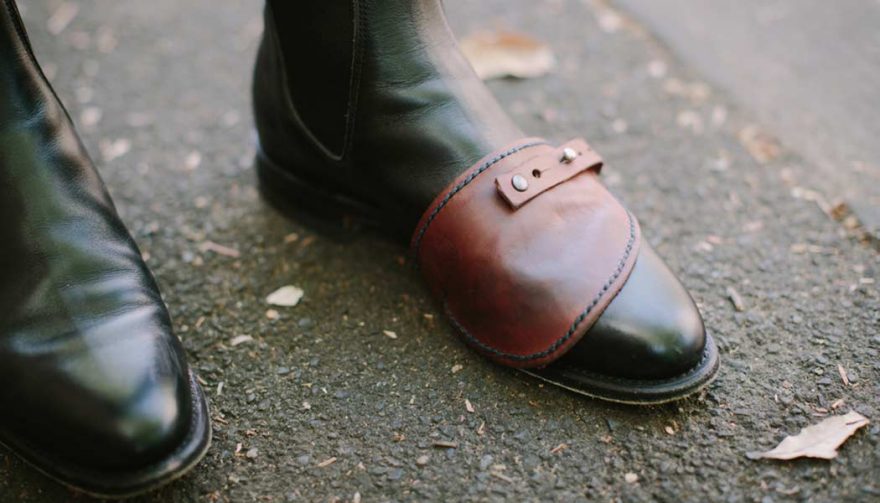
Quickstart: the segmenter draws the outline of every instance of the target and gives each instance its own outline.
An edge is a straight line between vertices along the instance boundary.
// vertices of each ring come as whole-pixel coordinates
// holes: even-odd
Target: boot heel
[[[396,230],[383,223],[383,218],[378,210],[367,204],[355,200],[343,194],[317,186],[296,176],[289,170],[281,167],[266,156],[259,148],[255,158],[255,163],[260,191],[265,200],[275,209],[321,235],[339,241],[350,241],[365,231],[378,231],[382,234],[404,242],[408,239],[408,231]]]

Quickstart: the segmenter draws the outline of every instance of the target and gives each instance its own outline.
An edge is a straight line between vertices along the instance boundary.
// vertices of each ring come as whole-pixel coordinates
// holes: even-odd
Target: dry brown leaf
[[[317,464],[318,467],[323,468],[328,466],[336,462],[338,458],[334,457],[331,457]]]
[[[726,289],[726,293],[729,299],[737,312],[742,312],[746,310],[746,307],[741,295],[739,293],[734,287],[728,286]]]
[[[436,440],[438,441],[434,441],[432,445],[437,448],[454,449],[458,448],[458,443],[449,441]]]
[[[557,445],[557,446],[550,450],[551,455],[552,454],[556,454],[568,448],[568,445],[564,443],[561,443]]]
[[[227,246],[222,245],[212,241],[204,241],[199,246],[199,250],[204,253],[209,251],[221,255],[234,258],[240,258],[240,253],[237,249]]]
[[[781,155],[782,149],[776,138],[760,130],[757,126],[749,125],[741,130],[738,135],[741,143],[755,160],[760,164],[764,164],[775,159]]]
[[[852,411],[845,415],[829,417],[814,425],[804,428],[795,436],[788,436],[774,449],[764,452],[750,452],[746,455],[751,459],[769,459],[788,460],[803,457],[826,459],[834,459],[837,455],[837,448],[860,428],[868,424],[869,420],[857,412]]]
[[[524,78],[532,78],[542,76],[552,71],[556,64],[556,59],[549,46],[527,35],[505,31],[497,32],[479,32],[463,39],[460,44],[462,50],[479,77],[484,80],[507,77]]]
[[[850,381],[848,377],[848,375],[844,367],[840,364],[838,364],[838,371],[840,375],[842,381],[845,386],[850,386]]]

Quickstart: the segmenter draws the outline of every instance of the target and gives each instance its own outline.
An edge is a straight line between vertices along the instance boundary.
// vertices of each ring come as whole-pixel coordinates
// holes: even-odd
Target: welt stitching
[[[448,308],[448,304],[444,301],[444,309],[455,328],[461,332],[465,339],[485,352],[514,361],[526,361],[543,358],[550,355],[574,335],[578,327],[607,293],[622,273],[633,249],[635,238],[635,221],[631,213],[627,212],[629,224],[629,238],[626,246],[615,270],[591,302],[574,321],[567,332],[553,343],[549,348],[543,351],[527,355],[521,355],[503,352],[485,344],[469,333],[454,317]]]
[[[482,173],[507,157],[527,148],[539,145],[548,144],[542,140],[513,147],[491,159],[472,172],[463,180],[452,189],[446,195],[431,213],[426,221],[419,231],[413,246],[414,255],[418,253],[421,242],[428,228],[433,221],[453,197]]]

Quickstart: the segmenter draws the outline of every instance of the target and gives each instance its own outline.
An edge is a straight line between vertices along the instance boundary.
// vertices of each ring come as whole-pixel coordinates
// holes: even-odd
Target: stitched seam
[[[338,153],[334,151],[323,142],[311,128],[300,114],[294,103],[290,88],[290,79],[284,57],[284,52],[280,41],[275,14],[268,2],[267,7],[272,15],[266,20],[266,33],[269,33],[269,24],[271,21],[271,36],[275,53],[275,63],[279,68],[282,89],[280,93],[289,116],[298,132],[304,135],[309,145],[315,148],[323,155],[333,161],[341,161],[345,156],[348,139],[348,117],[346,124],[346,129],[344,133],[342,151]],[[347,105],[351,103],[351,91],[350,89]]]
[[[502,160],[514,154],[523,150],[534,146],[547,144],[547,142],[541,141],[537,141],[514,147],[500,154],[486,162],[471,173],[451,190],[446,195],[431,213],[426,221],[419,231],[413,246],[413,253],[417,254],[419,250],[422,240],[429,226],[454,196],[474,180],[478,176]]]
[[[366,29],[366,18],[365,9],[360,0],[352,0],[352,7],[356,11],[354,16],[355,36],[353,51],[353,63],[347,121],[347,128],[343,144],[343,151],[341,157],[344,159],[351,151],[356,128],[357,110],[359,101],[361,76],[363,64],[364,40],[364,33]]]
[[[622,273],[633,249],[636,235],[634,218],[631,213],[627,212],[629,223],[630,232],[627,244],[615,270],[591,302],[574,321],[567,332],[553,343],[549,348],[543,351],[527,355],[521,355],[503,352],[485,344],[469,333],[452,315],[445,300],[444,309],[455,328],[459,330],[465,339],[482,350],[496,356],[515,361],[528,361],[542,358],[550,355],[554,352],[577,332],[578,327],[607,293]]]

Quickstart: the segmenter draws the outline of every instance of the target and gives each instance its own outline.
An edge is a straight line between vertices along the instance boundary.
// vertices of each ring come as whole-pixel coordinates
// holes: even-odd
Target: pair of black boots
[[[0,0],[0,307],[0,441],[44,473],[69,486],[99,496],[127,496],[149,490],[180,476],[200,460],[210,445],[211,426],[205,397],[189,368],[156,285],[75,132],[70,119],[39,67],[13,0]],[[354,213],[399,234],[410,233],[430,202],[464,170],[485,155],[523,136],[468,67],[447,27],[438,0],[336,0],[325,2],[270,2],[266,8],[266,30],[258,56],[254,82],[254,103],[261,146],[258,166],[266,195],[279,204],[332,214]],[[628,282],[583,339],[559,362],[533,372],[539,377],[586,394],[623,402],[656,403],[685,396],[705,386],[717,370],[717,353],[688,294],[645,245]]]

